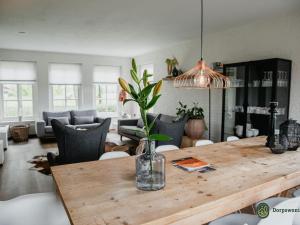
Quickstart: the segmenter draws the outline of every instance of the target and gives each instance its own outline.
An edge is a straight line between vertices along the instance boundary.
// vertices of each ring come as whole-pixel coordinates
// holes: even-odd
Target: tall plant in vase
[[[144,142],[144,146],[145,150],[143,154],[136,156],[136,180],[137,188],[143,190],[159,190],[165,186],[165,159],[164,155],[155,152],[155,141],[167,141],[171,139],[167,136],[162,134],[156,134],[152,132],[152,131],[155,126],[155,122],[157,117],[151,121],[147,118],[147,114],[148,110],[154,107],[161,95],[160,92],[162,85],[162,79],[156,83],[150,83],[147,79],[153,75],[148,74],[147,70],[144,71],[141,77],[138,75],[136,63],[134,59],[132,59],[132,67],[130,71],[131,77],[135,84],[135,85],[128,83],[123,79],[119,77],[119,83],[122,89],[131,97],[124,100],[123,104],[126,104],[128,102],[134,102],[138,104],[140,111],[141,117],[144,123],[143,129],[145,134]]]

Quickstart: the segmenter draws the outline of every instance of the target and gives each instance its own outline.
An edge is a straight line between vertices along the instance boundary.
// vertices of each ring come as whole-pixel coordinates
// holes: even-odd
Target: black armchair
[[[62,124],[57,120],[53,119],[51,122],[55,136],[56,137],[59,151],[59,156],[49,152],[47,156],[50,166],[64,164],[84,162],[89,161],[98,160],[104,152],[105,144],[106,137],[108,132],[111,120],[110,118],[106,118],[99,126],[85,130],[77,130]]]

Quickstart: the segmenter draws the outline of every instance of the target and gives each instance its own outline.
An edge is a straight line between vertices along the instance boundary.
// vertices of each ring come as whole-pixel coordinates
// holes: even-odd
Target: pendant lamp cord
[[[203,13],[203,0],[201,0],[201,51],[200,49],[201,53],[200,51],[201,55],[201,60],[203,60],[203,16],[204,18]]]

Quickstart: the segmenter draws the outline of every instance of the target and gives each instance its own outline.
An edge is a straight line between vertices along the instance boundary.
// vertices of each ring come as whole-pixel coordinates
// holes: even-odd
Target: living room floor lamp
[[[230,87],[230,82],[229,78],[220,73],[215,71],[208,66],[203,58],[203,20],[204,16],[203,9],[203,0],[201,0],[201,46],[200,53],[201,59],[197,62],[196,66],[189,70],[183,74],[175,78],[174,83],[174,87],[179,88],[202,89],[209,89],[209,139],[211,135],[211,114],[211,89],[217,89],[221,88],[221,89]]]

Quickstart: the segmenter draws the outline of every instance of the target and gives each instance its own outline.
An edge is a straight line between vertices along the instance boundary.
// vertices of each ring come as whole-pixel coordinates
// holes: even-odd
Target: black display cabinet
[[[241,138],[259,135],[267,135],[269,118],[269,103],[272,101],[277,101],[278,105],[277,109],[278,111],[276,123],[276,129],[278,129],[281,123],[288,119],[289,115],[290,90],[291,70],[291,61],[285,59],[273,58],[271,59],[261,60],[228,64],[225,64],[223,68],[223,73],[231,79],[231,87],[223,90],[222,123],[222,129],[221,138],[223,142],[229,136],[237,136]]]

